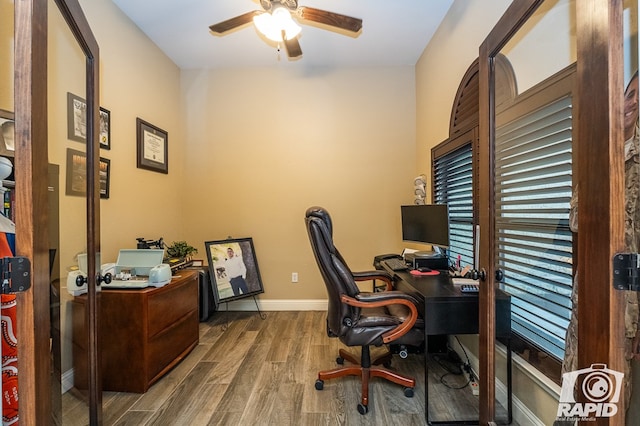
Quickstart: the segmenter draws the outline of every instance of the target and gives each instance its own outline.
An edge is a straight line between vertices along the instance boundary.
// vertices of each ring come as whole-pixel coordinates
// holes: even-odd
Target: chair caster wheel
[[[345,360],[341,357],[337,357],[336,359],[336,363],[340,365],[343,365]]]
[[[323,390],[324,381],[319,379],[315,381],[315,389],[318,390]]]
[[[414,389],[408,387],[404,389],[404,393],[405,397],[412,398],[414,395]]]
[[[367,414],[368,410],[368,405],[364,405],[360,403],[357,407],[358,411],[361,415]]]

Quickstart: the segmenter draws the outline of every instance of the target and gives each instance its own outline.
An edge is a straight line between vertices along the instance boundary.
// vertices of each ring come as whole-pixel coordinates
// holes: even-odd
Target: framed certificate
[[[166,174],[168,174],[168,133],[161,129],[137,117],[137,167]]]

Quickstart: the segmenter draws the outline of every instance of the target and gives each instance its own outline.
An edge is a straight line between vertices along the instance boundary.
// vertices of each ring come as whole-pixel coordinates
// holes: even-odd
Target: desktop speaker
[[[426,257],[418,256],[413,256],[413,269],[423,268],[427,268],[441,271],[449,269],[449,262],[446,255],[437,255],[435,256],[424,256]]]

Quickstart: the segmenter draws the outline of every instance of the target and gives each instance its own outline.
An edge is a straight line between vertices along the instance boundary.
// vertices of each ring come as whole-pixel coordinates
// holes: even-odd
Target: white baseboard
[[[325,299],[315,299],[295,300],[291,299],[279,300],[264,300],[248,298],[221,304],[218,307],[218,311],[256,311],[256,300],[260,311],[326,311],[328,306],[328,301]]]

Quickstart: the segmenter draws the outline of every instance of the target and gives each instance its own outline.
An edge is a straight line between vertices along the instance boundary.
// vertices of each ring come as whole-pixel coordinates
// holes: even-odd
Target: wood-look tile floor
[[[326,381],[322,392],[314,389],[318,371],[334,368],[338,350],[343,347],[339,340],[327,337],[325,325],[326,312],[312,311],[264,312],[265,320],[256,312],[223,312],[214,314],[208,322],[200,323],[200,343],[186,358],[144,394],[103,392],[103,419],[105,425],[382,425],[424,425],[424,354],[411,354],[406,360],[394,355],[391,368],[401,373],[412,375],[417,381],[414,398],[405,398],[402,387],[378,378],[371,379],[369,397],[369,413],[361,416],[357,410],[361,392],[359,377],[347,377]],[[430,361],[429,395],[430,420],[445,420],[477,418],[478,401],[469,388],[452,390],[441,384],[440,379],[446,372],[438,363]],[[63,395],[63,426],[88,425],[88,409],[72,389]],[[447,375],[444,380],[454,388],[467,382],[462,376]],[[372,355],[385,349],[373,348]],[[358,353],[358,348],[351,348],[352,352]]]

